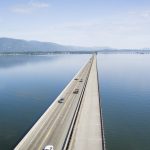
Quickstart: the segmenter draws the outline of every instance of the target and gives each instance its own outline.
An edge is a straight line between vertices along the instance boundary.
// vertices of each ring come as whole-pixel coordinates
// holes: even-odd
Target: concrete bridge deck
[[[69,148],[69,150],[102,150],[104,149],[103,136],[103,131],[101,119],[100,110],[99,98],[98,83],[97,68],[96,61],[96,57],[93,61],[93,65],[92,65],[87,84],[83,98],[83,99],[79,113],[71,140]]]
[[[97,76],[96,60],[96,56],[93,56],[87,63],[71,81],[53,103],[41,117],[31,129],[27,134],[15,148],[15,150],[41,150],[47,145],[53,145],[55,150],[65,150],[69,149],[78,150],[82,149],[83,150],[90,150],[94,148],[94,150],[103,150],[103,141],[102,130],[101,123],[102,125],[101,119],[99,103],[98,83]],[[63,103],[57,103],[61,98],[65,99]],[[75,94],[74,91],[79,88],[79,92]]]

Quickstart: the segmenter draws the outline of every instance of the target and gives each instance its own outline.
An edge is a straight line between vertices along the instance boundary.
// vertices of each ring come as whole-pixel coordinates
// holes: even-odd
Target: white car
[[[45,146],[46,147],[42,150],[54,150],[54,147],[52,145],[49,145]]]

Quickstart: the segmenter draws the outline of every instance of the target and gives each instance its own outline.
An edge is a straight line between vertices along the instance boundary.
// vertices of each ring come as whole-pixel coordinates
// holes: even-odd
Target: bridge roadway
[[[89,77],[84,94],[83,98],[82,99],[81,107],[79,111],[78,117],[74,126],[73,132],[69,145],[69,150],[105,150],[104,135],[103,130],[104,132],[103,126],[102,111],[100,103],[99,91],[98,78],[97,68],[96,57],[93,61],[93,65],[92,65]]]
[[[25,136],[15,148],[15,150],[41,150],[47,145],[53,145],[55,150],[67,149],[69,140],[71,140],[67,137],[70,136],[69,131],[71,128],[72,123],[73,125],[73,119],[77,113],[77,111],[79,108],[86,86],[87,82],[93,62],[95,58],[93,55],[87,63],[71,81],[68,85],[57,98],[53,103],[46,111]],[[64,98],[64,103],[58,103],[59,98]],[[77,94],[72,93],[75,89],[79,89],[79,93]],[[82,78],[83,82],[79,82]],[[74,80],[77,79],[79,80]]]

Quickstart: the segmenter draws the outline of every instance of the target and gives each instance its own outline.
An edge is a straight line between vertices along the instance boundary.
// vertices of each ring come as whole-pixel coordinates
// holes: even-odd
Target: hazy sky
[[[8,37],[32,40],[49,41],[67,45],[88,46],[106,46],[120,48],[141,48],[150,47],[150,0],[0,0],[0,37]]]

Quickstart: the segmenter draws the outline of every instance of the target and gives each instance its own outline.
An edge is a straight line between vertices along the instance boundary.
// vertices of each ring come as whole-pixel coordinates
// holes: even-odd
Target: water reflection
[[[7,56],[0,56],[0,149],[7,149],[5,150],[13,149],[17,143],[29,129],[33,124],[43,113],[49,106],[67,84],[78,71],[83,64],[89,59],[90,55],[62,55],[60,56]]]
[[[18,55],[20,56],[16,55],[8,55],[6,56],[0,55],[0,68],[5,68],[9,67],[18,66],[30,63],[35,63],[43,61],[49,61],[51,58],[51,62],[53,59],[58,59],[56,58],[60,56],[58,55],[54,56],[56,57],[50,56],[45,56],[47,55],[43,56],[37,55],[38,56],[30,55]]]
[[[12,56],[7,57],[5,56],[0,56],[0,149],[12,149],[26,132],[53,101],[75,74],[83,64],[87,61],[90,56],[88,55],[63,55],[59,56]],[[105,131],[106,143],[107,150],[149,150],[150,146],[149,140],[150,136],[150,126],[149,128],[150,121],[149,117],[150,111],[150,79],[149,81],[150,73],[150,55],[130,55],[126,54],[122,55],[107,55],[102,54],[98,56],[98,64],[100,84],[100,90],[102,101],[103,114]]]
[[[131,55],[127,54],[125,55],[99,55],[99,69],[100,79],[101,95],[103,107],[104,120],[106,143],[107,150],[149,150],[150,148],[149,137],[150,139],[150,120],[149,116],[150,112],[150,79],[149,81],[150,73],[150,55]]]

